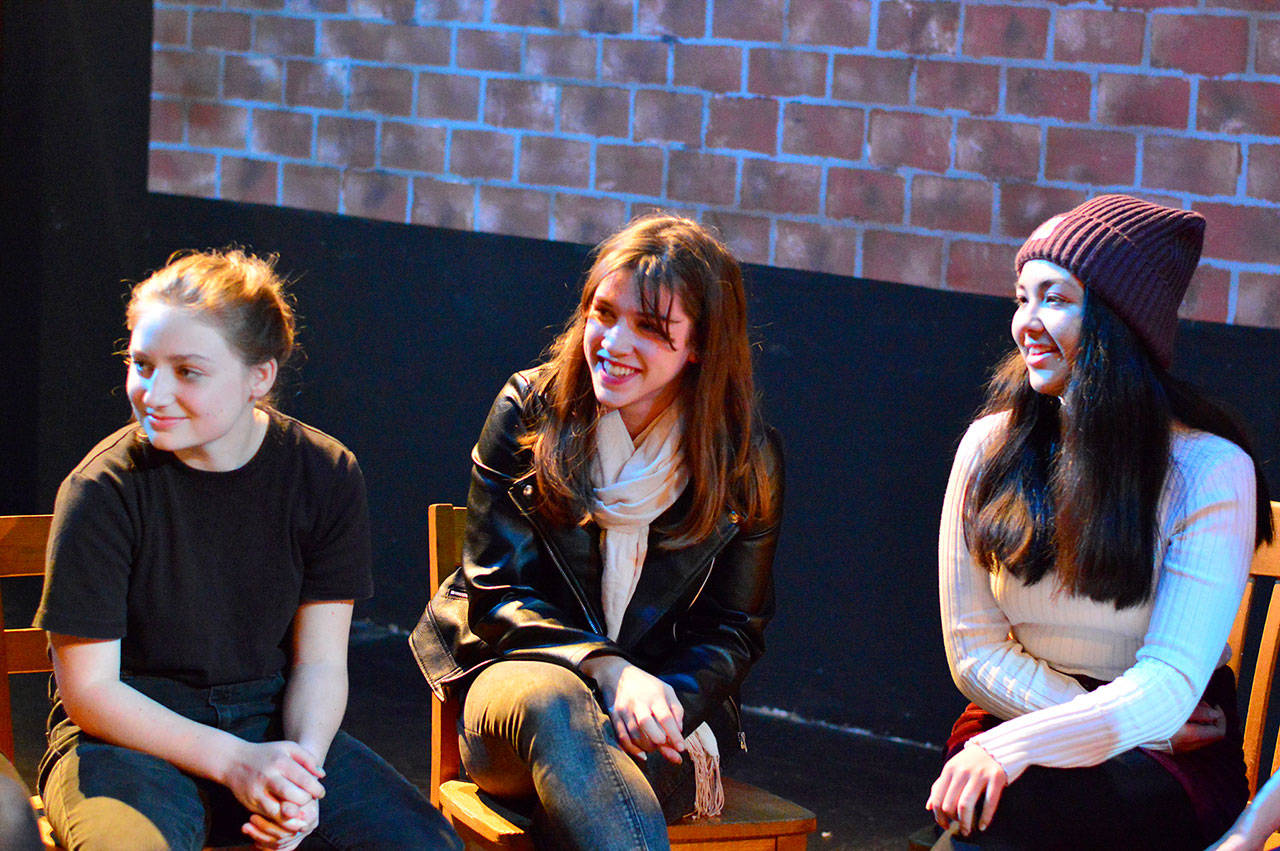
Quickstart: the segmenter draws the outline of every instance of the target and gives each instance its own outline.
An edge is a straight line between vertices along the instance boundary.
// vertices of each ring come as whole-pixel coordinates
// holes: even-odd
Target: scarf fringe
[[[706,818],[718,816],[723,811],[725,800],[720,768],[720,759],[718,754],[711,754],[704,746],[696,732],[686,740],[686,753],[693,762],[695,778],[694,818]]]

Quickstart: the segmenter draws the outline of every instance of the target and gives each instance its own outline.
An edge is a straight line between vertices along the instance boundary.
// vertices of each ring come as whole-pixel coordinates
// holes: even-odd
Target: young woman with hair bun
[[[180,255],[133,289],[128,308],[127,394],[135,421],[101,441],[64,480],[58,492],[48,551],[44,593],[35,623],[49,633],[57,689],[39,785],[57,839],[66,848],[191,849],[250,841],[263,849],[460,848],[460,841],[416,789],[371,750],[338,729],[347,701],[347,649],[353,601],[372,594],[369,526],[363,477],[353,455],[335,439],[281,413],[269,404],[279,371],[294,351],[294,312],[270,261],[233,250]]]

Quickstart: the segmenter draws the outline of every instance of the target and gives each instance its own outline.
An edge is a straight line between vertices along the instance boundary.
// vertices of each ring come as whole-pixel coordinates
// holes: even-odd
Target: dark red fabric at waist
[[[1201,699],[1224,710],[1227,734],[1221,741],[1196,750],[1177,754],[1143,749],[1145,753],[1175,778],[1186,793],[1204,836],[1215,838],[1223,833],[1241,812],[1248,799],[1248,789],[1243,756],[1243,736],[1234,673],[1225,665],[1214,672]],[[950,759],[973,737],[1000,724],[1001,720],[970,702],[955,723],[947,742],[946,758]],[[1084,676],[1075,676],[1090,691],[1105,683]]]

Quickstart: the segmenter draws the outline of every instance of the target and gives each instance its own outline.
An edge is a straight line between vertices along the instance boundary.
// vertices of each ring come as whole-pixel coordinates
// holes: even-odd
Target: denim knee
[[[472,778],[489,793],[507,796],[537,793],[545,823],[536,822],[542,840],[573,849],[662,849],[668,847],[666,828],[659,802],[634,760],[622,750],[612,727],[593,690],[574,671],[552,663],[504,661],[490,666],[477,677],[463,701],[462,760]]]
[[[528,758],[535,737],[542,746],[557,747],[563,736],[579,737],[586,729],[597,727],[604,722],[605,715],[589,685],[575,672],[554,663],[514,661],[495,664],[481,673],[469,691],[463,713],[464,723],[472,733],[500,735],[519,749],[522,757]]]
[[[68,849],[202,849],[208,825],[206,812],[196,783],[168,762],[134,750],[83,739],[50,770],[43,791],[46,813],[61,844]]]

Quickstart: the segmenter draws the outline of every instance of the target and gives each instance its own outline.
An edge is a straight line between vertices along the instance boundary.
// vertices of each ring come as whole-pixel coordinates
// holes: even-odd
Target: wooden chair
[[[685,819],[669,827],[672,848],[690,851],[799,851],[807,846],[807,835],[816,829],[816,817],[808,810],[754,786],[724,778],[726,806],[720,817],[699,820]],[[460,777],[460,761],[456,731],[458,707],[456,703],[432,700],[430,739],[431,781],[430,798],[464,839],[468,848],[533,850],[528,819],[508,809]],[[440,582],[459,565],[466,520],[466,508],[436,503],[428,508],[429,536],[429,590],[433,595]]]
[[[5,627],[2,600],[0,596],[0,629],[4,638],[0,642],[0,750],[11,763],[14,757],[14,741],[9,681],[10,674],[53,672],[44,631],[36,628],[9,628]],[[0,580],[14,577],[43,576],[45,553],[52,515],[19,515],[15,516],[0,516]],[[43,814],[43,803],[39,795],[31,796],[31,803],[37,815],[42,840],[49,851],[62,851],[54,839],[50,824]],[[235,849],[252,850],[252,845],[236,845]]]
[[[1230,665],[1239,681],[1250,680],[1249,700],[1244,710],[1244,755],[1251,799],[1256,794],[1261,784],[1280,767],[1280,724],[1269,723],[1269,711],[1277,658],[1280,653],[1280,502],[1271,502],[1273,524],[1278,528],[1277,541],[1257,549],[1252,562],[1248,582],[1229,637],[1231,652]],[[1262,632],[1257,642],[1256,651],[1247,656],[1248,643],[1246,639],[1255,592],[1260,580],[1270,581],[1271,585]],[[1271,849],[1280,848],[1280,831],[1270,837],[1265,847]],[[1275,748],[1264,763],[1264,742],[1275,739]],[[1242,671],[1249,674],[1242,678]]]
[[[4,625],[2,600],[0,596],[0,628],[4,631],[0,645],[0,750],[11,763],[14,759],[14,741],[9,674],[50,672],[52,667],[44,631],[36,628],[9,628]],[[51,522],[51,515],[20,515],[16,516],[0,516],[0,579],[43,575],[45,550]],[[37,794],[30,799],[37,814],[42,841],[48,849],[57,849],[49,823],[43,815],[43,803]]]

